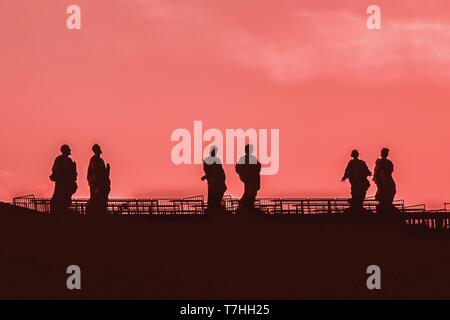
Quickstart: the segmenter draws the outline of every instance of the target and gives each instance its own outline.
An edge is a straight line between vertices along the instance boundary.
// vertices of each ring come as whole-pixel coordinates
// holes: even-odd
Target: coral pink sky
[[[206,193],[206,184],[199,180],[203,173],[200,165],[177,166],[171,163],[170,153],[174,143],[169,140],[175,128],[192,128],[194,120],[202,120],[205,128],[280,128],[280,170],[276,176],[263,176],[261,196],[338,197],[349,195],[349,184],[339,182],[351,150],[357,148],[372,170],[381,147],[389,146],[396,169],[394,176],[398,186],[398,198],[403,198],[409,203],[425,203],[432,207],[440,207],[444,201],[449,201],[450,163],[449,130],[450,74],[450,4],[447,0],[409,1],[390,0],[373,2],[382,8],[382,30],[369,31],[366,27],[368,1],[282,0],[171,0],[0,0],[0,98],[1,114],[0,137],[0,200],[10,201],[13,196],[31,193],[51,197],[53,185],[47,176],[63,142],[71,145],[79,173],[79,189],[75,197],[88,196],[86,170],[92,143],[102,144],[105,160],[112,165],[112,197],[186,196]],[[82,14],[82,30],[66,29],[66,8],[71,4],[80,5]],[[226,165],[229,193],[239,195],[243,189],[232,165]],[[376,191],[373,184],[368,195]]]

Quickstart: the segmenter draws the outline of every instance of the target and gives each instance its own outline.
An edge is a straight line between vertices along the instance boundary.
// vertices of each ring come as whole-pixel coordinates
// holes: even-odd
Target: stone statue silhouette
[[[77,172],[76,163],[70,158],[71,150],[68,145],[63,145],[60,149],[61,153],[55,160],[52,168],[52,172],[49,179],[55,183],[55,187],[50,206],[51,213],[63,213],[68,211],[71,204],[71,199],[78,187],[76,182],[77,178]]]
[[[212,146],[210,150],[210,156],[206,158],[203,162],[203,168],[205,175],[201,177],[201,181],[206,180],[208,185],[208,211],[213,211],[218,209],[222,207],[222,202],[223,196],[227,188],[225,181],[226,177],[220,159],[216,156],[218,149],[216,146]]]
[[[101,157],[102,151],[101,147],[97,143],[91,148],[94,154],[91,158],[89,164],[87,178],[89,184],[90,190],[90,198],[87,205],[87,214],[107,214],[107,206],[109,194],[111,189],[110,172],[110,166],[108,163],[106,166],[104,161]]]
[[[370,183],[368,177],[372,175],[371,171],[368,169],[367,165],[364,161],[359,159],[359,153],[357,150],[353,150],[351,154],[352,159],[349,162],[345,170],[344,176],[340,179],[344,182],[347,178],[350,182],[351,186],[351,199],[349,200],[350,206],[350,210],[355,211],[363,211],[363,203],[366,196],[367,191],[370,187]]]
[[[377,191],[375,199],[379,201],[379,207],[378,212],[385,212],[394,210],[393,202],[396,192],[396,185],[392,175],[394,170],[394,166],[391,160],[388,159],[389,153],[389,149],[384,147],[381,151],[381,158],[377,159],[374,171],[374,175],[373,179],[377,187]]]
[[[249,144],[245,146],[245,155],[240,158],[238,162],[235,166],[235,170],[239,176],[240,180],[244,183],[244,192],[242,197],[240,200],[240,208],[249,209],[254,210],[254,204],[257,194],[260,189],[260,179],[261,165],[253,154],[253,146]]]

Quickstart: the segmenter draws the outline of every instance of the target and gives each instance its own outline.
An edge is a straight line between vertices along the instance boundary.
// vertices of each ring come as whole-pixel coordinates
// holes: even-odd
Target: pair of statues
[[[50,178],[55,184],[54,193],[51,200],[51,207],[50,209],[52,213],[59,213],[66,212],[70,210],[72,196],[77,190],[77,167],[75,162],[71,158],[71,148],[67,145],[63,145],[60,149],[61,153],[55,160],[52,169],[52,173]],[[106,213],[108,198],[111,189],[110,172],[110,165],[105,163],[101,157],[102,151],[101,147],[97,143],[91,148],[94,154],[91,158],[89,164],[87,177],[90,188],[90,198],[88,202],[87,211],[88,214]]]
[[[241,157],[235,166],[235,170],[241,180],[244,184],[244,193],[240,201],[240,209],[254,210],[254,204],[258,191],[260,188],[260,179],[261,165],[253,154],[253,146],[249,144],[245,146],[245,155]],[[217,155],[218,148],[214,145],[210,150],[210,156],[203,161],[203,167],[205,175],[200,179],[206,180],[208,185],[208,210],[213,211],[222,208],[222,199],[227,187],[225,182],[226,178],[221,162]]]
[[[377,192],[374,198],[379,201],[379,206],[378,211],[383,213],[395,210],[393,202],[396,192],[396,185],[392,175],[394,170],[394,166],[391,160],[388,159],[389,153],[389,149],[384,147],[381,151],[381,158],[377,159],[374,171],[373,178],[374,181],[377,186]],[[351,185],[351,189],[350,210],[355,211],[363,211],[363,203],[370,185],[368,178],[372,173],[365,162],[359,158],[359,153],[357,150],[353,150],[351,154],[352,160],[350,160],[346,168],[342,181],[349,180]]]

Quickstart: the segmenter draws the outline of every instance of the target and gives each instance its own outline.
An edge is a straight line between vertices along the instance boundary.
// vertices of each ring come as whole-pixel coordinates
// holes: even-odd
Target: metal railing
[[[50,211],[50,199],[37,199],[34,195],[30,194],[31,195],[27,195],[16,197],[13,200],[13,205],[16,206],[44,213],[49,213]]]
[[[234,198],[229,195],[225,195],[222,200],[222,206],[225,207],[226,212],[230,214],[234,214],[237,210],[239,207],[239,200],[236,198]]]
[[[186,214],[204,214],[206,208],[203,196],[195,196],[186,198],[170,198],[148,199],[110,199],[107,204],[107,209],[110,214],[117,215],[137,215],[146,214],[157,215]],[[37,198],[33,195],[28,195],[24,196],[13,198],[13,205],[43,213],[50,213],[50,199],[41,199]],[[88,199],[73,199],[70,209],[82,215],[86,214]]]
[[[416,205],[405,207],[406,223],[410,225],[423,225],[431,229],[450,229],[450,208],[449,203],[444,203],[444,207],[442,209],[430,210],[426,209],[425,205]]]
[[[108,212],[113,215],[200,215],[204,214],[207,206],[202,195],[184,198],[126,199],[109,199],[107,206]],[[260,198],[255,201],[255,207],[264,214],[269,215],[342,215],[349,206],[349,199],[339,198]],[[406,207],[403,200],[395,200],[393,204],[404,217],[406,223],[410,225],[424,225],[433,229],[450,228],[450,203],[445,203],[444,208],[439,210],[427,211],[424,204],[407,206]],[[13,198],[13,205],[43,213],[50,213],[50,199],[36,198],[33,194]],[[239,200],[229,195],[225,195],[222,201],[223,206],[228,214],[235,214],[239,207]],[[71,209],[82,215],[86,214],[87,199],[73,199]],[[368,197],[364,202],[364,208],[371,213],[376,213],[378,208],[378,201]]]
[[[202,195],[184,198],[165,198],[131,199],[109,199],[107,206],[107,210],[112,214],[122,214],[126,215],[143,214],[204,214],[207,206]],[[348,199],[342,198],[260,198],[255,201],[255,207],[265,214],[274,215],[300,215],[323,214],[342,214],[349,206]],[[33,195],[25,195],[13,199],[13,205],[44,213],[50,213],[50,199],[41,198],[37,198]],[[425,212],[425,205],[405,206],[403,200],[395,200],[394,205],[399,211],[407,213],[416,213]],[[228,213],[235,213],[239,206],[239,200],[229,195],[225,195],[222,201],[222,203]],[[81,214],[85,214],[88,200],[86,199],[73,199],[71,209]],[[374,213],[377,211],[378,201],[369,198],[364,201],[364,208],[369,211]]]
[[[405,206],[403,212],[408,213],[422,213],[426,212],[426,208],[424,204],[417,204],[419,205],[415,205]]]
[[[340,198],[277,198],[279,199],[261,198],[263,199],[257,199],[254,206],[266,214],[281,215],[327,214],[343,214],[349,207],[349,203],[348,199]],[[378,201],[370,198],[367,198],[364,202],[363,206],[367,211],[375,213],[377,211]],[[394,205],[398,210],[403,211],[405,207],[403,200],[395,200]]]

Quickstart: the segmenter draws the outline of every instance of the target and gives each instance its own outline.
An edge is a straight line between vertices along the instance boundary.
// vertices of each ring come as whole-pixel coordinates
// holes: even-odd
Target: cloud
[[[278,38],[265,39],[257,34],[241,35],[228,52],[238,63],[263,69],[276,81],[292,81],[323,77],[344,78],[351,77],[369,81],[376,79],[383,81],[401,79],[415,73],[431,77],[446,77],[450,55],[450,24],[435,24],[429,21],[409,22],[402,21],[394,22],[385,21],[382,30],[372,31],[365,29],[365,17],[343,12],[302,12],[298,15],[302,18],[301,26],[293,26],[293,34],[281,33]],[[296,37],[295,30],[308,29],[310,34],[306,37],[301,34]]]
[[[450,60],[450,24],[443,22],[438,23],[431,17],[419,19],[408,19],[396,16],[384,17],[382,12],[382,29],[370,31],[366,27],[367,15],[365,11],[328,10],[320,9],[311,10],[299,9],[294,11],[262,12],[253,12],[254,17],[225,14],[217,7],[205,3],[194,5],[156,0],[135,0],[142,5],[148,18],[169,23],[171,38],[176,39],[173,34],[178,33],[180,38],[186,35],[187,30],[196,34],[190,45],[195,48],[196,42],[204,46],[205,41],[223,60],[243,67],[258,68],[274,81],[283,82],[291,82],[322,78],[355,78],[362,81],[375,81],[398,80],[416,74],[432,78],[448,77],[448,64]],[[258,22],[258,27],[249,27],[249,17]]]

